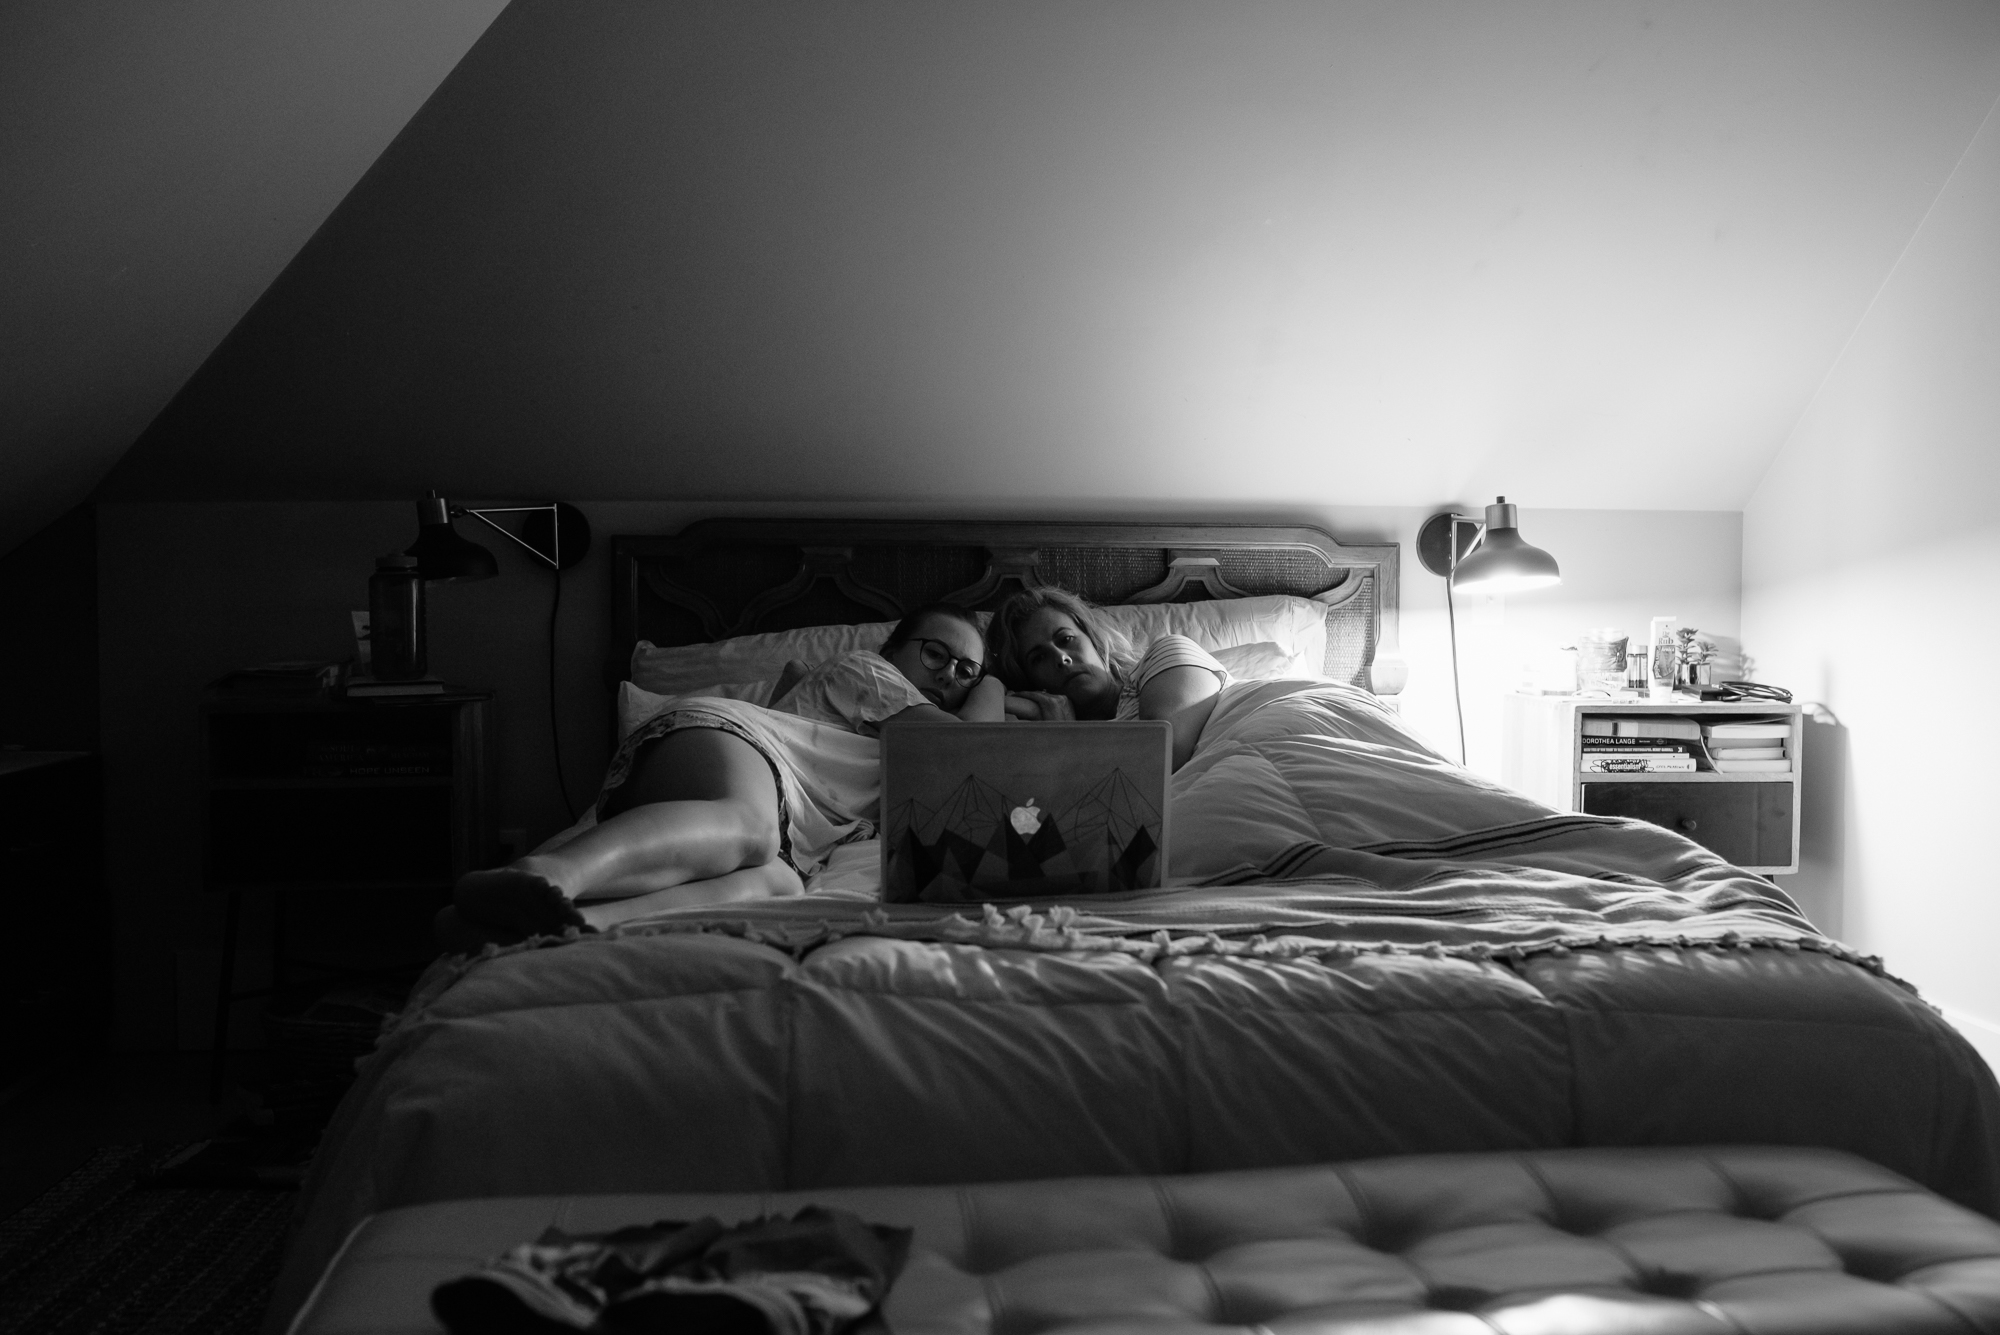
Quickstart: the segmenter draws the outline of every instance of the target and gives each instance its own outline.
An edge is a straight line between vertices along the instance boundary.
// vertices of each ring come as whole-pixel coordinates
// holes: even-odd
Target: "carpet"
[[[0,1224],[0,1330],[21,1335],[250,1335],[259,1329],[281,1259],[284,1237],[297,1197],[291,1190],[162,1188],[141,1181],[199,1152],[200,1147],[104,1146],[54,1187]]]

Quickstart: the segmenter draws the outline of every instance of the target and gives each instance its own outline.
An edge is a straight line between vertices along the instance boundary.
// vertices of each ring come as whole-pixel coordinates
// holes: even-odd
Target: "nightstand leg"
[[[210,1076],[210,1096],[213,1103],[221,1098],[228,1049],[227,1045],[234,998],[235,967],[239,918],[240,893],[234,889],[228,891],[224,941],[213,1028],[213,1047]]]

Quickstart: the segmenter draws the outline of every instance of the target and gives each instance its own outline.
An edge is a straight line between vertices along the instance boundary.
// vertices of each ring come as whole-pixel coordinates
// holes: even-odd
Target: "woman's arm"
[[[1139,692],[1139,716],[1143,719],[1166,719],[1172,726],[1171,768],[1177,771],[1191,755],[1218,700],[1221,683],[1214,670],[1197,666],[1178,666],[1164,669],[1151,677]]]
[[[1004,721],[1006,692],[998,678],[988,676],[975,685],[958,711],[954,713],[928,703],[909,706],[884,720],[884,726],[901,721],[966,721],[973,722]]]
[[[1007,691],[999,678],[988,675],[974,685],[957,714],[963,721],[993,722],[1004,721],[1007,716],[1005,706]]]

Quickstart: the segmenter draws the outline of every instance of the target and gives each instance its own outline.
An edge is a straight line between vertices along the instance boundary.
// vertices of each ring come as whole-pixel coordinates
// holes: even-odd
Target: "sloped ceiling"
[[[1216,0],[670,4],[515,0],[119,466],[103,494],[131,498],[392,498],[421,493],[573,498],[894,499],[1114,505],[1419,504],[1505,492],[1531,506],[1739,509],[2000,92],[2000,7],[1988,0],[1917,3],[1221,3]]]
[[[274,3],[270,0],[9,0],[0,6],[0,553],[85,496],[292,257],[493,18],[505,0],[343,0],[339,3]]]

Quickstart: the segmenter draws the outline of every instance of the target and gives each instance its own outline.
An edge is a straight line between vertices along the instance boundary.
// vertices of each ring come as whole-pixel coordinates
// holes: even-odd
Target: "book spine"
[[[1693,756],[1647,755],[1587,756],[1582,765],[1582,773],[1635,773],[1670,772],[1685,773],[1696,772],[1697,766]]]
[[[1688,740],[1665,738],[1643,738],[1611,739],[1591,737],[1583,739],[1583,749],[1586,753],[1599,752],[1610,754],[1622,754],[1650,752],[1667,752],[1683,754],[1699,754],[1702,748],[1700,743]]]
[[[1689,762],[1694,768],[1702,768],[1708,758],[1699,743],[1657,739],[1635,739],[1636,745],[1611,747],[1598,745],[1598,739],[1587,739],[1581,751],[1584,760],[1623,760],[1640,759]]]

